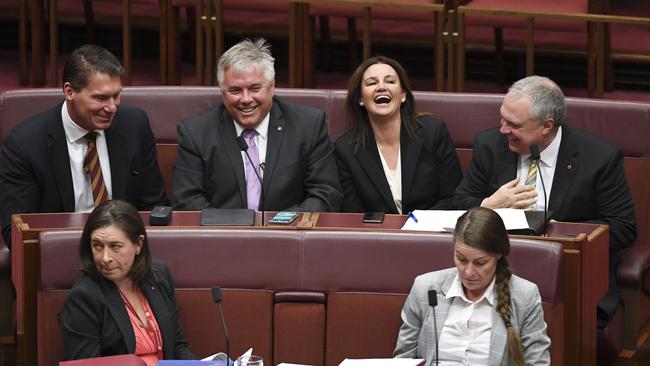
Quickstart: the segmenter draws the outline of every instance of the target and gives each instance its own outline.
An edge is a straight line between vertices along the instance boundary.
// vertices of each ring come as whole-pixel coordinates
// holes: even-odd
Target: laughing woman
[[[353,128],[336,141],[336,155],[344,196],[342,211],[351,212],[373,211],[400,214],[416,209],[444,208],[443,200],[451,196],[462,177],[459,161],[444,122],[429,116],[416,116],[414,99],[405,70],[398,62],[387,57],[373,57],[360,65],[350,79],[345,107],[348,120]]]

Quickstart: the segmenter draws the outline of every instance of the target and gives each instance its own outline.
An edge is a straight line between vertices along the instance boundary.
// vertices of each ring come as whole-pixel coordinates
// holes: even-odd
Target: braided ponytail
[[[497,263],[495,285],[497,301],[496,309],[504,322],[507,332],[507,346],[510,365],[519,366],[525,366],[525,361],[520,336],[511,323],[511,309],[510,280],[512,275],[506,258],[510,251],[510,243],[505,226],[500,216],[492,210],[480,207],[476,207],[469,210],[458,219],[454,232],[454,243],[462,243],[489,253],[502,255]]]
[[[511,276],[509,265],[505,257],[502,257],[497,264],[496,277],[495,284],[497,300],[496,310],[500,315],[504,322],[507,332],[507,346],[510,365],[519,366],[525,366],[525,362],[520,338],[518,333],[511,324],[511,302],[509,285]]]

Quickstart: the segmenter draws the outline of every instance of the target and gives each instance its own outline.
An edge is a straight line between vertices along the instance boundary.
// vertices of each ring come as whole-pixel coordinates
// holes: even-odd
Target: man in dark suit
[[[5,139],[0,160],[0,204],[3,235],[8,245],[11,237],[11,214],[42,212],[80,212],[92,210],[96,204],[112,198],[126,200],[141,210],[147,210],[158,204],[168,204],[157,160],[154,137],[145,112],[137,108],[120,106],[121,78],[123,69],[116,57],[104,48],[92,45],[85,45],[72,52],[64,66],[63,83],[64,101],[51,109],[33,116],[19,124]]]
[[[181,122],[177,129],[178,151],[174,166],[173,201],[175,208],[185,210],[198,210],[209,207],[301,211],[337,211],[341,203],[342,195],[333,153],[333,146],[328,137],[324,111],[287,102],[274,95],[274,60],[265,39],[255,41],[245,40],[225,52],[219,61],[217,74],[222,94],[223,102],[200,115]]]
[[[622,152],[615,147],[581,130],[572,128],[565,123],[566,113],[564,96],[560,88],[548,78],[532,76],[518,81],[511,86],[501,106],[501,127],[480,132],[475,139],[472,159],[463,180],[456,191],[454,200],[456,208],[467,209],[478,205],[490,208],[528,208],[543,210],[546,206],[552,213],[552,218],[559,221],[587,222],[608,224],[610,231],[609,291],[598,304],[599,326],[604,326],[614,313],[618,305],[619,297],[615,277],[618,262],[617,251],[632,245],[636,237],[636,228],[633,203],[624,173]],[[540,153],[539,165],[534,177],[529,178],[531,164],[530,146],[534,144],[538,146]],[[542,177],[548,198],[544,197],[541,180]]]

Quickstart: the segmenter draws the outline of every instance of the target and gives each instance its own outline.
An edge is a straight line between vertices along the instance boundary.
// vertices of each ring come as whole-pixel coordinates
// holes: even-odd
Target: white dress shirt
[[[536,186],[537,198],[537,202],[530,208],[533,210],[543,211],[547,205],[550,197],[559,150],[562,134],[562,128],[559,127],[556,135],[552,142],[544,150],[540,152],[540,160]],[[519,184],[523,186],[531,166],[530,154],[519,155],[517,174],[520,180]],[[543,179],[546,192],[546,202],[544,199],[544,193],[541,181],[540,173]]]
[[[468,300],[464,293],[458,273],[445,297],[449,299],[454,298],[441,332],[439,343],[439,365],[487,365],[489,357],[492,322],[494,307],[494,277],[481,298],[474,302]]]
[[[398,146],[397,165],[395,170],[390,170],[390,169],[380,149],[378,148],[379,153],[383,169],[388,182],[395,205],[399,214],[402,214],[402,188],[401,165],[401,152]]]
[[[259,170],[260,175],[263,179],[267,143],[268,131],[270,116],[270,111],[256,127],[255,129],[257,133],[255,137],[255,142],[257,146],[258,150],[259,160],[261,167]],[[245,128],[240,125],[237,121],[233,121],[236,131],[236,136],[241,136]],[[244,151],[241,153],[244,166],[248,163],[248,159]],[[246,177],[246,169],[244,169],[244,173]]]
[[[82,128],[72,120],[68,112],[67,106],[67,102],[63,102],[61,113],[65,133],[72,178],[75,203],[75,212],[86,212],[94,209],[94,203],[90,178],[83,168],[84,159],[88,146],[84,137],[89,131]],[[96,145],[103,177],[109,199],[112,198],[112,184],[109,158],[104,130],[96,130],[97,134]]]

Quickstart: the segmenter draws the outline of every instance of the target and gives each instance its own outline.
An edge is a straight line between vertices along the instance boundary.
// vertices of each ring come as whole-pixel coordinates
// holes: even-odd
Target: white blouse
[[[493,279],[481,298],[474,302],[468,300],[464,293],[459,276],[457,275],[445,298],[454,298],[442,329],[439,342],[439,365],[487,365],[489,359],[490,343],[494,302],[494,289],[495,279]]]
[[[384,157],[379,148],[378,149],[383,169],[389,185],[394,202],[397,208],[398,213],[402,215],[402,189],[401,166],[401,150],[398,146],[397,165],[395,170],[391,170],[385,160]]]

